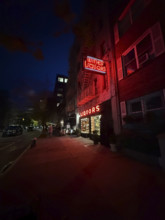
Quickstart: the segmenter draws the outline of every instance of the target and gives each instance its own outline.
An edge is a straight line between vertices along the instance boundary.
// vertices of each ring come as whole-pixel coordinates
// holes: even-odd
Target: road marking
[[[16,146],[13,146],[9,148],[8,151],[10,152],[14,151],[18,149]]]
[[[4,165],[0,171],[0,175],[4,174],[9,168],[13,165],[14,161],[10,161],[8,164]]]
[[[0,151],[5,149],[6,148],[7,148],[13,145],[14,144],[16,143],[14,142],[11,143],[5,146],[0,148]]]

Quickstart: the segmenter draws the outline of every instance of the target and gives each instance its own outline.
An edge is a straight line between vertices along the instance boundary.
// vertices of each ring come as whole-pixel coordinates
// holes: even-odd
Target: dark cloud
[[[42,51],[40,48],[37,48],[35,52],[34,51],[33,55],[37,60],[43,60],[44,58]]]
[[[16,51],[29,52],[28,48],[26,44],[23,39],[20,38],[15,36],[10,36],[3,33],[0,33],[0,45],[4,46],[4,47],[10,51]]]
[[[25,41],[23,40],[25,39],[15,36],[9,35],[2,33],[0,33],[0,45],[4,47],[8,50],[11,51],[20,51],[25,53],[29,53],[33,55],[37,60],[43,60],[44,58],[42,51],[40,48],[35,48],[38,47],[40,45],[42,45],[42,42],[37,43],[31,42],[30,43]]]
[[[55,15],[61,19],[68,24],[72,23],[76,16],[75,15],[72,11],[70,5],[69,1],[67,0],[63,0],[59,2],[55,1],[54,7],[54,11]]]

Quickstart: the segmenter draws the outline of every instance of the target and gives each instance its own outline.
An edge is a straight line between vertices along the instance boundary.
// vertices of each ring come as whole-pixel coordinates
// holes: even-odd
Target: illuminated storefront
[[[81,121],[81,133],[88,134],[90,133],[90,129],[89,118],[82,118]]]
[[[95,130],[99,132],[96,134],[100,135],[100,123],[101,115],[97,115],[95,116],[91,116],[91,131],[92,135],[94,130],[95,132]]]

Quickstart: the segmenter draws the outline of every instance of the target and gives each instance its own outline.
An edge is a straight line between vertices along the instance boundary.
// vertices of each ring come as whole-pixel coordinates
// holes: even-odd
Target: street
[[[5,174],[0,177],[0,215],[1,219],[6,220],[10,219],[15,220],[26,216],[26,219],[51,220],[61,220],[65,219],[78,220],[91,220],[95,219],[102,220],[140,220],[153,219],[161,220],[165,219],[164,205],[165,203],[165,174],[160,168],[144,164],[126,157],[118,153],[111,152],[110,149],[100,145],[93,145],[93,141],[80,137],[65,136],[61,137],[55,137],[39,138],[35,147],[30,149],[24,153],[14,166]]]
[[[0,133],[0,175],[1,175],[5,172],[14,164],[17,159],[26,149],[31,143],[33,138],[38,136],[41,132],[42,131],[35,130],[37,131],[30,132],[24,131],[22,135],[16,136],[6,137],[2,137],[2,133]]]

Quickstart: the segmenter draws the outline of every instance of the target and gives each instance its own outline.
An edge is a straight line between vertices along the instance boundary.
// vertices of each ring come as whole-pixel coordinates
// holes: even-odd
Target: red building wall
[[[160,90],[165,88],[165,52],[163,54],[157,57],[154,60],[150,60],[144,67],[137,70],[132,74],[124,78],[118,82],[119,94],[120,101],[122,101],[136,98],[152,92]],[[165,39],[165,16],[164,9],[165,11],[164,3],[160,0],[159,1],[153,0],[149,6],[144,10],[140,16],[132,25],[126,33],[121,37],[116,45],[116,58],[121,57],[122,53],[128,49],[143,33],[155,23],[159,21],[160,23],[164,39]]]
[[[120,101],[128,100],[131,99],[139,97],[152,92],[160,90],[164,88],[165,88],[165,53],[160,56],[154,59],[150,64],[146,64],[146,66],[136,71],[136,72],[120,81],[119,82],[119,93]]]

